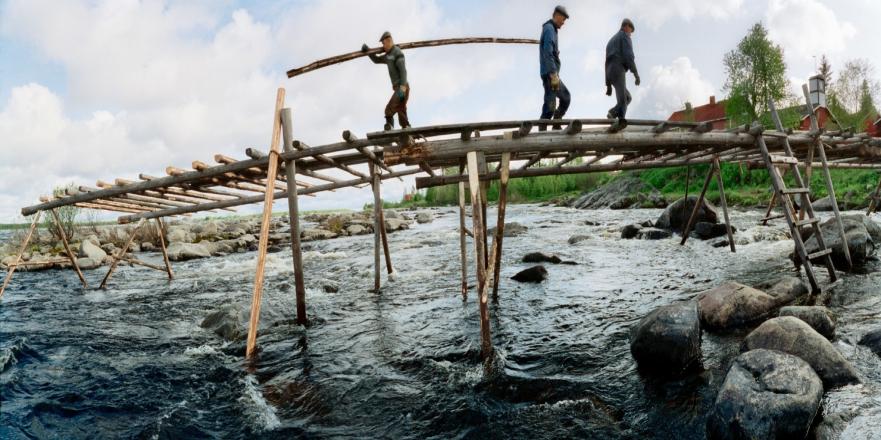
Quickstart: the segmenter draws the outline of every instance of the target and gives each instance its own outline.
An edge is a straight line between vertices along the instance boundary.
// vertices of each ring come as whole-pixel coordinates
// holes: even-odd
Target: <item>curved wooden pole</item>
[[[59,230],[59,231],[65,251],[69,258],[71,263],[83,285],[83,288],[87,288],[88,284],[81,271],[77,263],[77,259],[71,249],[68,241],[66,232],[65,232],[60,219],[55,208],[50,211]]]
[[[2,298],[3,293],[10,282],[13,274],[18,266],[22,256],[25,251],[38,224],[42,211],[37,211],[33,221],[27,234],[24,239],[18,254],[16,258],[9,267],[8,272],[0,289],[0,298]]]
[[[484,43],[507,44],[538,44],[539,40],[529,39],[507,38],[476,37],[474,38],[458,38],[431,40],[396,44],[398,47],[403,50],[427,47],[433,47],[450,45]],[[367,52],[357,51],[348,53],[315,61],[307,65],[287,71],[287,77],[290,78],[319,69],[352,60],[372,54],[378,54],[383,52],[382,47],[369,49]]]

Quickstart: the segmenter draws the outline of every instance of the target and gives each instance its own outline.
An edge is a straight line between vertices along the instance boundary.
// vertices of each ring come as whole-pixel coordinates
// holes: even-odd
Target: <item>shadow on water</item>
[[[255,262],[254,252],[175,264],[176,279],[170,283],[148,269],[122,267],[106,291],[80,289],[72,271],[18,274],[0,306],[0,438],[349,438],[640,438],[703,439],[706,415],[747,330],[730,334],[703,334],[703,368],[676,379],[660,380],[639,372],[629,352],[629,328],[655,307],[686,299],[729,278],[749,285],[792,272],[786,257],[792,246],[789,240],[762,240],[767,230],[754,227],[761,213],[736,211],[732,221],[748,242],[734,254],[695,240],[680,248],[677,240],[620,240],[619,226],[658,217],[657,210],[586,211],[518,205],[509,207],[508,218],[530,228],[524,235],[506,238],[499,302],[490,305],[495,358],[487,370],[480,357],[478,309],[470,260],[471,290],[463,302],[459,282],[458,218],[452,210],[436,210],[434,222],[389,235],[397,276],[378,294],[366,291],[372,284],[372,236],[309,243],[305,256],[309,326],[295,325],[289,251],[269,254],[256,361],[245,362],[243,334],[230,342],[199,326],[205,315],[229,306],[246,326]],[[824,397],[823,416],[832,438],[877,432],[881,413],[881,361],[856,343],[864,333],[881,325],[878,262],[836,286],[831,307],[839,317],[836,345],[866,379],[864,385],[831,391]],[[521,256],[534,251],[553,253],[578,265],[546,265],[550,279],[539,285],[518,284],[508,278],[526,266]],[[325,278],[339,284],[339,293],[325,293],[319,282]],[[568,237],[585,234],[590,238],[569,246]],[[104,273],[93,271],[86,275],[94,285]]]

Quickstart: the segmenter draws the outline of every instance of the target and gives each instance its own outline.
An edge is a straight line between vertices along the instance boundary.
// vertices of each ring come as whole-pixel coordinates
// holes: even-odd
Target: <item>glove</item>
[[[605,92],[606,96],[611,96],[612,94],[612,87],[609,85],[606,86],[606,90]]]
[[[641,82],[640,76],[637,74],[635,74],[635,84],[636,86],[640,86]]]
[[[361,52],[363,53],[367,53],[369,50],[369,46],[367,44],[363,44],[361,48]]]
[[[407,87],[406,85],[402,85],[397,88],[396,95],[397,96],[399,101],[404,101],[406,95],[405,95]]]
[[[551,73],[550,76],[549,80],[551,89],[556,91],[560,89],[560,86],[561,82],[558,74],[556,73]]]

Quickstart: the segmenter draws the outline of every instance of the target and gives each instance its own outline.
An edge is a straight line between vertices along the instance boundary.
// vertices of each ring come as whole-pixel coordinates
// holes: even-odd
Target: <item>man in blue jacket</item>
[[[393,94],[385,108],[385,131],[391,130],[394,125],[393,114],[398,113],[400,128],[408,128],[410,125],[407,114],[407,104],[409,97],[409,87],[405,62],[404,53],[394,42],[390,32],[385,31],[379,41],[383,44],[384,55],[369,54],[369,58],[375,63],[387,65],[389,75],[393,90]],[[365,43],[361,49],[365,54],[370,49]]]
[[[559,74],[561,65],[559,56],[558,37],[558,31],[569,17],[566,9],[562,6],[557,6],[554,10],[552,18],[543,24],[539,47],[540,51],[540,74],[544,89],[544,102],[540,119],[562,119],[570,105],[571,97],[570,93],[560,79]],[[538,130],[545,131],[547,126],[541,125]],[[553,129],[560,129],[560,125],[554,125]],[[559,105],[556,103],[559,98]]]
[[[625,18],[622,22],[621,28],[609,41],[606,48],[605,75],[606,95],[610,97],[614,86],[616,97],[616,105],[608,113],[607,118],[616,120],[616,127],[620,129],[627,126],[626,115],[627,107],[632,98],[626,87],[625,73],[629,70],[635,75],[635,85],[639,86],[641,82],[635,63],[635,57],[631,39],[631,35],[636,28],[630,19]]]

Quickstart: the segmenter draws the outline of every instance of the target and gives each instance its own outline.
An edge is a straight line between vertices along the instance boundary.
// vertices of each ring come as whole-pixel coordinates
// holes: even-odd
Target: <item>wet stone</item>
[[[540,283],[546,279],[547,279],[548,273],[544,266],[538,265],[539,266],[534,266],[524,270],[514,275],[511,279],[519,282],[534,283]]]

